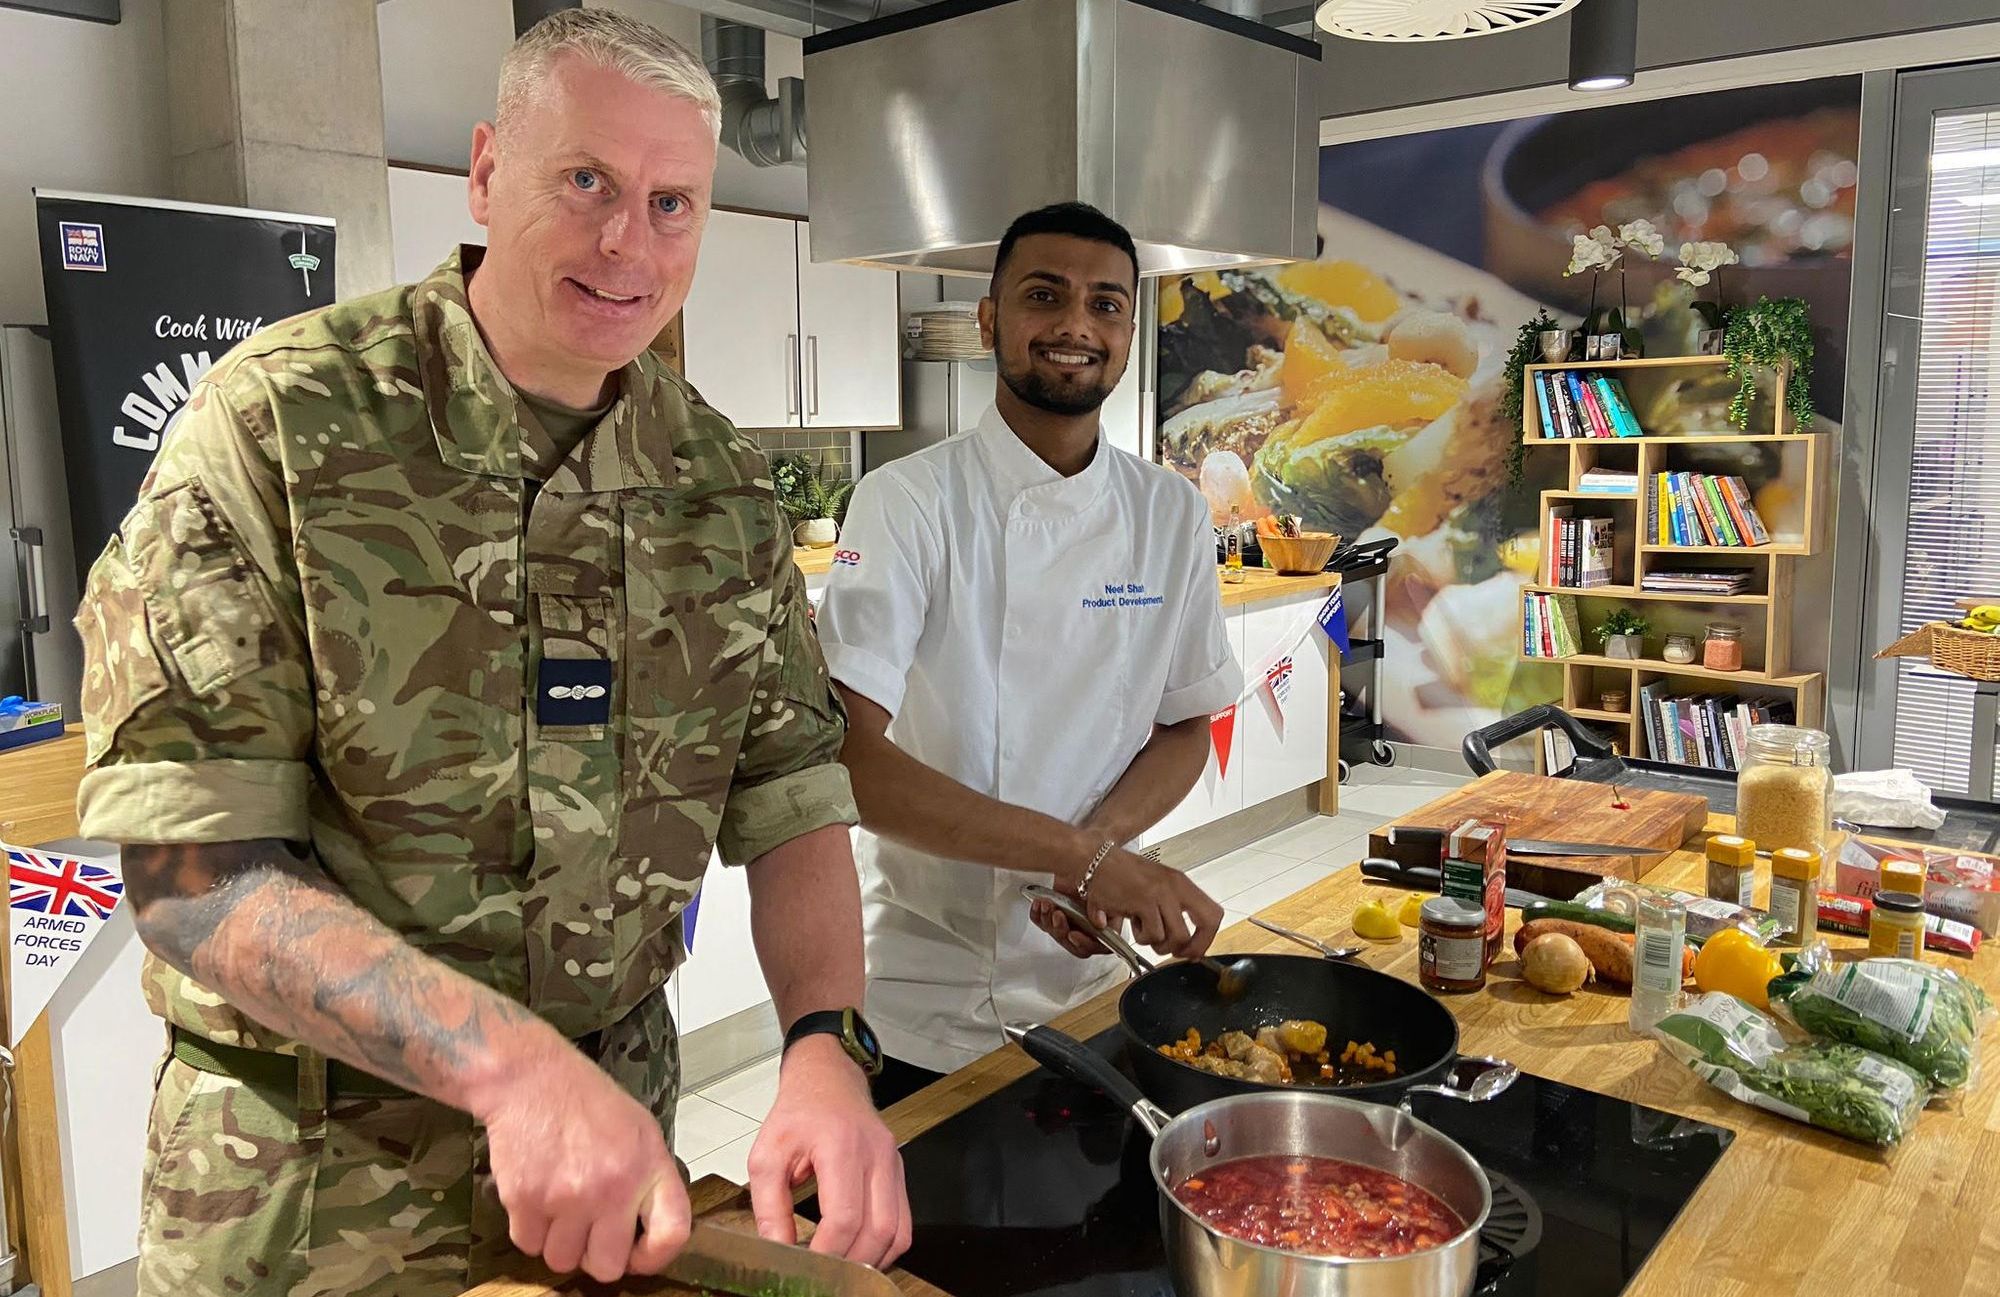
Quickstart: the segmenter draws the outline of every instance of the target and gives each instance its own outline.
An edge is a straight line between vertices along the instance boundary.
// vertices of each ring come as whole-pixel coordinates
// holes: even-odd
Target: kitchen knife
[[[668,1280],[687,1287],[748,1297],[901,1297],[900,1291],[888,1277],[867,1267],[797,1247],[771,1242],[757,1236],[696,1220],[687,1246],[663,1273]]]
[[[1368,857],[1361,861],[1359,867],[1364,877],[1411,890],[1441,892],[1441,871],[1437,868],[1407,865],[1380,857]],[[1549,901],[1553,899],[1509,886],[1504,892],[1504,904],[1511,908],[1520,908],[1533,903]]]
[[[1611,844],[1509,837],[1505,842],[1509,854],[1585,857],[1652,856],[1666,855],[1677,849],[1628,844]],[[1443,841],[1448,835],[1445,830],[1415,826],[1396,826],[1385,830],[1387,841],[1393,844],[1408,842],[1430,843]]]

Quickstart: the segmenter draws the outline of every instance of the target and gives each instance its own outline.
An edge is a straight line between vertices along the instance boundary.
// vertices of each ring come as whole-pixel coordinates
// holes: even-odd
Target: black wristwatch
[[[819,1034],[834,1035],[849,1058],[872,1079],[883,1071],[883,1057],[879,1041],[858,1010],[851,1008],[806,1013],[796,1021],[787,1033],[784,1042],[785,1052],[804,1037]]]

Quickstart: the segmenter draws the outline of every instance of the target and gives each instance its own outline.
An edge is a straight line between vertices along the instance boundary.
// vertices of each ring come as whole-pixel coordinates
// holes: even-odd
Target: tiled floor
[[[1468,776],[1396,767],[1359,766],[1340,790],[1341,814],[1307,821],[1191,871],[1191,876],[1225,907],[1226,923],[1233,924],[1362,857],[1369,829],[1434,799],[1443,790],[1467,782]],[[677,1115],[676,1149],[696,1178],[713,1173],[743,1184],[747,1157],[759,1125],[776,1097],[778,1060],[773,1057],[719,1081],[682,1100]]]

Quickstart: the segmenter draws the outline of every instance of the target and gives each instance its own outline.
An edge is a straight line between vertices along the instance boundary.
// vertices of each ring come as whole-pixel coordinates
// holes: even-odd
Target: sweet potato
[[[1634,975],[1635,937],[1584,923],[1554,919],[1540,919],[1522,925],[1514,935],[1514,948],[1518,956],[1535,937],[1548,933],[1558,933],[1570,937],[1584,950],[1598,978],[1618,986],[1630,988]],[[1683,979],[1692,975],[1693,950],[1683,950]]]

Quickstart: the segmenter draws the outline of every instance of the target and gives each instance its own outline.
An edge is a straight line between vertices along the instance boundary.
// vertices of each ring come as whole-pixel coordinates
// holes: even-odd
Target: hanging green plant
[[[1539,336],[1543,331],[1557,329],[1558,325],[1545,309],[1539,309],[1534,317],[1520,326],[1504,367],[1504,386],[1499,403],[1499,411],[1503,419],[1510,420],[1514,438],[1509,450],[1508,469],[1510,487],[1518,487],[1522,481],[1525,453],[1525,366],[1536,361],[1540,353]]]
[[[1739,385],[1729,404],[1729,422],[1747,430],[1756,390],[1756,372],[1759,367],[1787,368],[1785,410],[1799,430],[1808,429],[1815,414],[1811,393],[1814,338],[1808,307],[1801,298],[1770,299],[1761,297],[1755,305],[1730,309],[1723,345],[1730,375]]]

